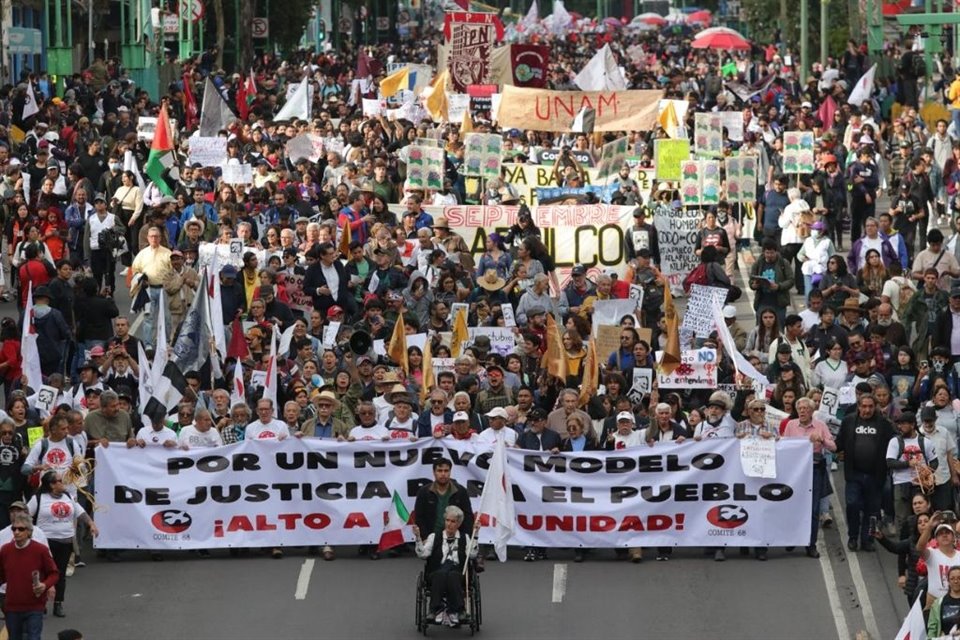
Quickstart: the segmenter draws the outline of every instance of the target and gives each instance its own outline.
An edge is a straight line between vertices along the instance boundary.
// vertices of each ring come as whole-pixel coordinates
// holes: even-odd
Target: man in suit
[[[356,301],[350,293],[348,288],[349,280],[345,269],[338,259],[338,253],[332,243],[324,243],[312,248],[308,251],[319,260],[308,267],[303,284],[303,291],[313,297],[314,309],[325,315],[327,310],[336,304],[345,310],[348,318],[353,316],[357,310]]]

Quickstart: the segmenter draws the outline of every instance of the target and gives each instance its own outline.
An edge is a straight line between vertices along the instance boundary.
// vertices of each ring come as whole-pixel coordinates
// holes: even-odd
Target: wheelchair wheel
[[[424,587],[424,573],[420,572],[417,579],[415,610],[415,620],[416,628],[425,635],[427,626],[426,619],[426,608],[427,604],[425,600]]]
[[[471,578],[472,585],[471,590],[472,611],[471,622],[471,634],[479,630],[482,623],[482,615],[481,600],[480,581],[477,575],[474,573]]]

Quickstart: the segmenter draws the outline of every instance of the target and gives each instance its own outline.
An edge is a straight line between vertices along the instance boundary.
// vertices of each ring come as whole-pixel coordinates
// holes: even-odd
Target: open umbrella
[[[691,44],[692,48],[703,49],[734,50],[749,50],[751,47],[750,42],[737,32],[731,29],[721,28],[716,28],[716,30],[709,30],[697,34]]]
[[[604,18],[602,24],[607,27],[614,29],[619,29],[623,26],[621,22],[616,18],[610,17],[606,17],[608,18]]]
[[[648,12],[636,16],[631,22],[635,24],[640,23],[658,26],[662,26],[667,24],[667,20],[662,16],[656,13]]]
[[[696,11],[686,16],[686,22],[689,24],[694,24],[696,23],[708,25],[712,23],[712,15],[710,11],[706,10],[699,10],[701,11]]]

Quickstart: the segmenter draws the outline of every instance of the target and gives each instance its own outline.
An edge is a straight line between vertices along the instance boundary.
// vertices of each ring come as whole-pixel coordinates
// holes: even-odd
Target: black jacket
[[[544,429],[539,438],[536,433],[528,429],[520,435],[517,442],[517,446],[523,449],[534,450],[549,451],[555,448],[559,449],[562,443],[558,433],[549,429]]]
[[[415,503],[415,522],[420,530],[421,536],[424,540],[431,533],[438,533],[441,529],[435,529],[439,497],[434,488],[433,482],[418,491]],[[474,522],[474,516],[468,494],[465,488],[451,479],[450,483],[452,493],[449,497],[448,506],[457,506],[463,511],[464,517],[460,527],[461,535],[471,535]]]
[[[871,476],[879,483],[883,482],[887,474],[886,450],[888,444],[895,434],[894,428],[890,421],[876,412],[872,418],[861,419],[855,409],[852,414],[847,416],[842,420],[839,435],[836,441],[838,452],[844,452],[844,478],[850,480],[856,474],[864,473]]]
[[[222,316],[225,323],[230,324],[237,316],[237,311],[244,312],[246,309],[246,296],[242,285],[235,280],[233,285],[229,286],[225,284],[221,281],[221,300]]]
[[[350,311],[355,309],[355,301],[348,287],[349,283],[349,277],[346,270],[339,260],[333,263],[339,278],[338,288],[334,296],[320,295],[316,290],[327,285],[327,280],[323,273],[320,261],[311,265],[307,269],[303,283],[303,292],[312,296],[314,309],[320,311],[325,318],[327,310],[334,305],[338,305],[347,310],[349,315]]]
[[[77,321],[77,341],[99,340],[106,341],[112,337],[113,333],[112,319],[119,315],[118,307],[113,299],[97,295],[95,296],[82,296],[76,299],[74,303],[75,314]]]

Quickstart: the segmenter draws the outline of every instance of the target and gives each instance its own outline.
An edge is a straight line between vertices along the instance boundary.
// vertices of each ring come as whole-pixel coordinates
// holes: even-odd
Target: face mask
[[[942,373],[944,368],[944,363],[941,361],[934,361],[933,364],[933,369],[938,373]]]
[[[811,230],[810,232],[810,236],[814,239],[815,239],[819,238],[820,234],[820,230]]]

